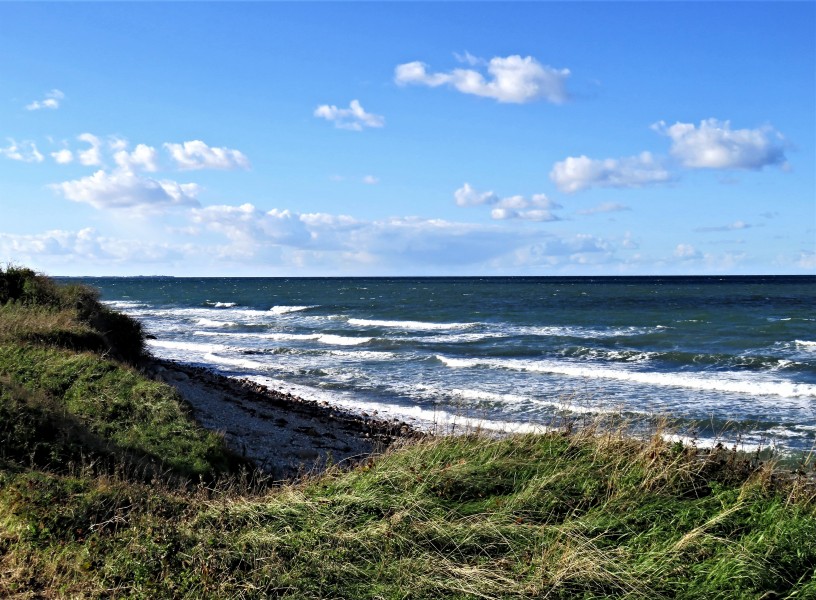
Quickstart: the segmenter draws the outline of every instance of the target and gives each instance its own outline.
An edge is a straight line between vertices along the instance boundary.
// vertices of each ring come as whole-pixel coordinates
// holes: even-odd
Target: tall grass
[[[491,438],[476,436],[450,437],[408,443],[350,472],[334,470],[301,483],[266,489],[224,485],[183,491],[167,486],[151,487],[108,478],[93,479],[26,473],[7,474],[0,490],[0,513],[6,547],[13,548],[0,563],[19,581],[36,581],[41,589],[68,590],[63,597],[105,597],[170,598],[812,598],[816,592],[816,499],[804,476],[779,485],[766,467],[736,484],[721,459],[679,450],[657,438],[642,444],[618,434],[604,436],[583,432]]]

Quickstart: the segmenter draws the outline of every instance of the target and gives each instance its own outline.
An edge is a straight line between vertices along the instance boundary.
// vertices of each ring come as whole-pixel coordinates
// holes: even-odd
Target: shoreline
[[[398,419],[388,420],[372,417],[365,412],[356,413],[325,402],[317,402],[272,389],[245,378],[239,379],[224,376],[204,367],[189,365],[169,359],[150,357],[142,367],[143,374],[174,387],[192,411],[193,418],[203,427],[221,434],[230,450],[250,460],[258,469],[276,480],[288,480],[305,476],[334,464],[351,466],[382,452],[398,439],[419,438],[429,435]]]

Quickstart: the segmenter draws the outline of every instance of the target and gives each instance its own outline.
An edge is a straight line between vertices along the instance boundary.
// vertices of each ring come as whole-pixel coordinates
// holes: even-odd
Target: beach
[[[168,360],[151,359],[143,369],[144,374],[174,387],[193,412],[193,416],[199,424],[222,435],[228,447],[237,454],[250,460],[260,471],[276,480],[293,479],[319,471],[330,465],[350,466],[384,450],[397,438],[418,437],[422,435],[406,423],[398,420],[383,420],[364,412],[354,413],[328,404],[305,400],[291,394],[276,391],[248,380],[225,377],[204,368],[191,366]]]

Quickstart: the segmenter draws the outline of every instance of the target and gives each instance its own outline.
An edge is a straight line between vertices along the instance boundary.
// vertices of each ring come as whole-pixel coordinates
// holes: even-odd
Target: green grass
[[[816,593],[816,502],[804,479],[778,487],[765,469],[740,484],[720,482],[730,477],[686,452],[677,453],[657,439],[645,445],[622,437],[583,433],[566,436],[556,434],[492,439],[476,436],[428,440],[398,448],[350,472],[333,471],[297,485],[253,490],[239,484],[213,489],[182,490],[101,478],[53,475],[28,471],[6,472],[0,485],[0,544],[1,596],[27,587],[55,597],[110,597],[147,598],[679,598],[813,598]]]
[[[275,486],[254,479],[214,436],[197,427],[171,388],[142,378],[112,341],[117,338],[99,322],[101,311],[89,304],[62,302],[59,290],[34,294],[36,300],[22,298],[25,286],[17,279],[0,287],[18,291],[0,307],[0,598],[223,598],[450,599],[485,598],[816,599],[816,498],[811,463],[803,459],[797,471],[784,474],[722,448],[709,454],[664,441],[659,432],[644,442],[617,431],[587,428],[574,432],[494,438],[476,435],[427,439],[398,446],[350,471],[334,469],[301,482]],[[130,349],[139,347],[138,328],[129,325],[117,334]]]

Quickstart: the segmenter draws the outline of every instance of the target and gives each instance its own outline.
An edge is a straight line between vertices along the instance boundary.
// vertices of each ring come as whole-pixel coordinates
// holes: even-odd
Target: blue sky
[[[435,275],[795,274],[816,272],[816,13],[813,2],[269,3],[0,3],[0,263],[24,264],[53,275],[132,274],[285,276]]]

